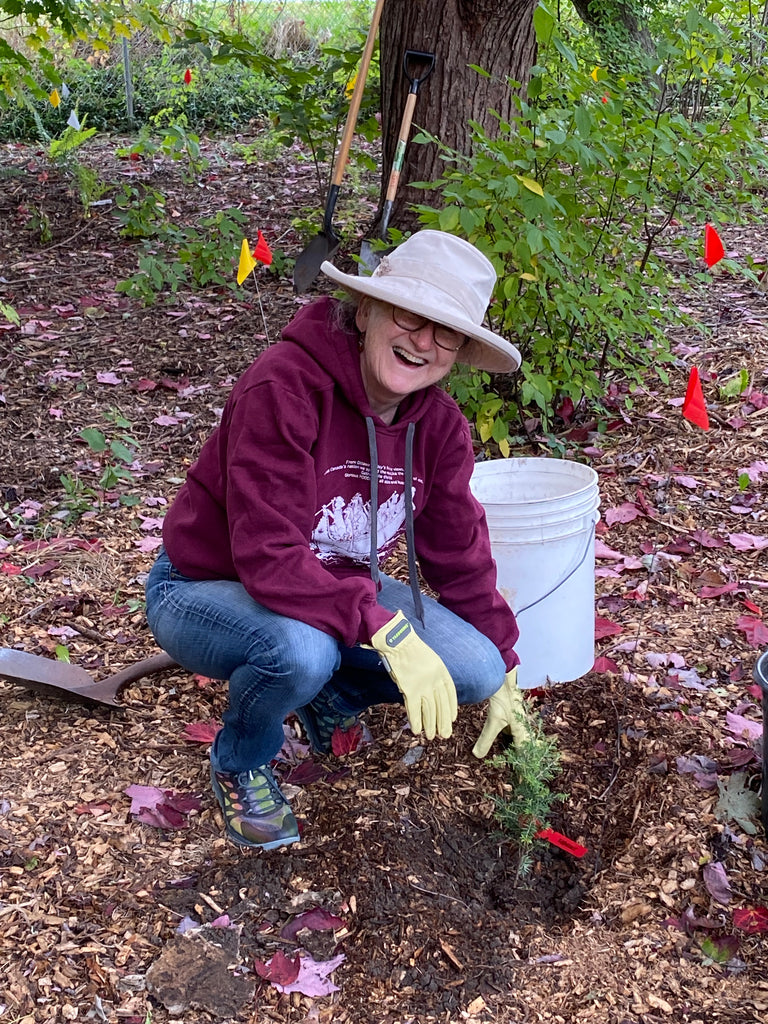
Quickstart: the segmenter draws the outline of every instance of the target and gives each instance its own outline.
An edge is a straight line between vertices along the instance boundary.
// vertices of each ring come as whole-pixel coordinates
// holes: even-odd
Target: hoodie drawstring
[[[413,505],[413,442],[416,425],[412,422],[407,425],[404,473],[405,481],[404,494],[407,562],[408,566],[409,582],[416,614],[422,626],[424,626],[424,612],[422,596],[419,586],[416,562]],[[375,426],[371,417],[365,417],[369,447],[371,496],[370,511],[370,571],[372,580],[378,589],[380,576],[378,562],[378,458]]]
[[[369,447],[371,500],[370,505],[370,571],[371,577],[378,590],[380,585],[379,578],[377,531],[378,513],[378,458],[375,428],[371,417],[365,417]]]
[[[404,467],[405,479],[404,499],[405,503],[406,548],[410,585],[417,617],[424,628],[424,613],[422,597],[418,583],[415,548],[415,541],[413,507],[413,442],[415,430],[415,424],[411,422],[407,426],[405,463]]]

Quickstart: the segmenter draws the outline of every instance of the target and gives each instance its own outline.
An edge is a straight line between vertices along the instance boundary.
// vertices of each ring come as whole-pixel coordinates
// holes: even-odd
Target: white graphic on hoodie
[[[321,561],[334,561],[344,557],[365,565],[370,561],[371,503],[364,500],[358,491],[347,504],[340,495],[323,505],[319,512],[319,518],[311,538],[310,547]],[[377,540],[379,555],[388,554],[396,539],[402,531],[405,520],[405,500],[403,494],[395,492],[377,509]]]
[[[347,559],[360,564],[368,564],[370,559],[371,501],[364,500],[360,491],[355,491],[349,500],[337,493],[316,512],[316,523],[309,546],[322,562],[336,562]],[[404,477],[402,467],[380,466],[379,471],[380,484],[394,484],[400,488],[394,491],[379,506],[377,512],[377,544],[380,559],[390,554],[399,535],[403,532],[405,519]],[[342,465],[333,467],[326,472],[326,477],[341,472],[345,480],[353,479],[369,481],[371,468],[364,463],[350,460]]]

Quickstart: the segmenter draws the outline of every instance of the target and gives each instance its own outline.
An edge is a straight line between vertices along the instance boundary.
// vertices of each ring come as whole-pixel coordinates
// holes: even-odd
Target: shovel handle
[[[384,0],[377,0],[368,33],[353,91],[340,145],[336,158],[331,182],[336,188],[337,195],[348,158],[351,145],[374,47],[376,35],[384,4]]]
[[[389,222],[402,170],[418,92],[421,84],[431,73],[434,67],[435,54],[408,50],[403,61],[403,70],[410,83],[410,87],[401,121],[396,148],[379,226],[379,237],[385,240]],[[418,77],[409,73],[409,60],[414,60],[427,65],[426,71]]]
[[[398,137],[396,149],[390,174],[386,196],[386,202],[393,203],[396,194],[402,169],[416,101],[416,91],[412,90],[407,97]]]

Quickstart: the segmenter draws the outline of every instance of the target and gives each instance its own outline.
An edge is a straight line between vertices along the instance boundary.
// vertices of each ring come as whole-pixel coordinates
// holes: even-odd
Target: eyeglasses
[[[397,326],[408,332],[415,332],[421,330],[426,324],[432,324],[433,333],[433,339],[436,345],[442,349],[455,352],[460,350],[466,342],[466,336],[457,331],[442,325],[438,324],[426,317],[401,308],[392,306],[392,319]]]

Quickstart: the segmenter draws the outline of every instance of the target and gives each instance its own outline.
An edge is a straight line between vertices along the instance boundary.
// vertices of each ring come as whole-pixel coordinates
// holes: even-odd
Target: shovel
[[[293,276],[294,291],[298,294],[305,293],[319,273],[322,262],[331,257],[342,241],[333,228],[332,220],[343,175],[347,162],[375,42],[375,38],[382,11],[384,0],[377,0],[357,75],[339,150],[335,162],[326,204],[322,229],[309,243],[296,260]]]
[[[405,53],[403,64],[404,73],[410,83],[410,87],[406,102],[400,127],[395,155],[392,166],[378,231],[379,238],[386,240],[388,226],[401,174],[417,96],[420,85],[428,78],[434,68],[435,54],[410,50]],[[374,251],[369,240],[364,240],[361,245],[360,262],[358,266],[358,274],[363,268],[372,273],[378,265],[383,254],[382,250]],[[409,67],[415,64],[427,68],[418,76],[409,72]]]
[[[50,696],[65,696],[75,700],[97,703],[115,708],[122,706],[115,698],[122,687],[144,676],[153,674],[178,664],[165,652],[145,659],[99,681],[78,666],[45,657],[7,648],[0,648],[0,679],[38,690]]]

